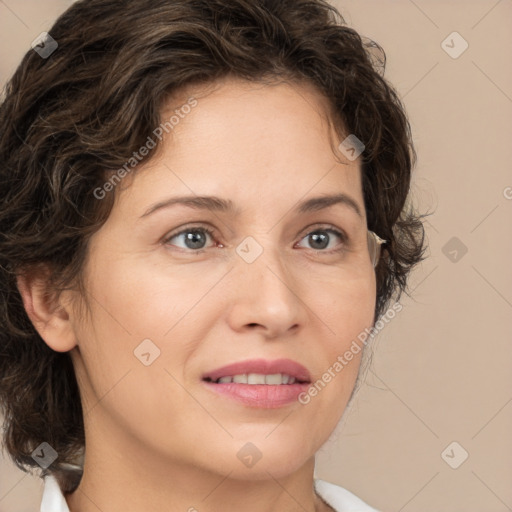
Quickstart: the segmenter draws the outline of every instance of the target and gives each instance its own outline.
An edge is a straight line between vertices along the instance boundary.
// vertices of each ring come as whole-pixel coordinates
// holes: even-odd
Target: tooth
[[[265,375],[265,383],[269,385],[281,385],[282,381],[282,375],[278,373],[278,374]]]
[[[282,375],[282,384],[287,384],[289,383],[289,379],[290,379],[289,375]]]
[[[236,383],[243,383],[247,384],[248,382],[247,374],[240,374],[242,375],[237,375],[233,376],[233,382]]]
[[[290,377],[289,380],[288,384],[294,384],[296,381],[297,380],[293,377]]]
[[[265,384],[265,375],[252,373],[247,375],[247,383],[250,384]]]
[[[222,377],[217,381],[220,383],[229,383],[233,382],[233,378],[230,376],[224,376],[226,377]]]

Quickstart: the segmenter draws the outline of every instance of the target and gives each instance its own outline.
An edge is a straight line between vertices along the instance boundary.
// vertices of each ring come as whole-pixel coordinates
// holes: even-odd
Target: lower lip
[[[309,388],[310,384],[306,383],[298,384],[268,385],[229,383],[215,383],[202,381],[208,388],[217,393],[226,396],[247,406],[258,408],[272,409],[282,407],[294,402],[298,401],[298,396]]]

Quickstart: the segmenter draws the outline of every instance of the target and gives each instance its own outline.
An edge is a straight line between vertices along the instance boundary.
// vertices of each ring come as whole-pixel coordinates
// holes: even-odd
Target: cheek
[[[91,319],[81,321],[77,335],[83,360],[95,387],[94,392],[101,397],[127,370],[144,371],[140,377],[154,383],[158,373],[160,379],[170,378],[163,370],[168,369],[181,381],[182,373],[190,356],[204,337],[203,323],[197,323],[198,313],[201,308],[201,299],[220,277],[216,276],[205,277],[204,273],[178,271],[134,259],[120,259],[108,264],[108,258],[96,258],[107,262],[101,266],[92,264],[88,285],[89,297],[92,312]],[[143,358],[153,362],[148,366],[144,365]],[[202,283],[191,287],[191,283]],[[149,352],[150,356],[141,356]]]
[[[315,295],[311,294],[309,300],[313,311],[318,312],[318,318],[306,329],[318,342],[313,351],[308,347],[309,359],[318,370],[309,389],[298,398],[303,408],[303,415],[309,419],[311,438],[321,443],[325,442],[340,420],[352,393],[359,372],[362,355],[365,348],[361,334],[372,325],[376,297],[375,282],[373,274],[369,272],[357,278],[347,278],[331,281],[322,294],[318,288]],[[320,417],[324,420],[319,424],[315,419]],[[317,449],[316,445],[311,448]]]
[[[126,259],[111,265],[106,265],[94,274],[90,287],[96,312],[96,323],[101,323],[102,327],[116,330],[123,337],[129,336],[132,340],[148,338],[160,339],[172,329],[177,320],[191,308],[194,299],[199,292],[195,293],[189,281],[184,281],[178,272],[174,272],[169,268],[165,270],[137,260]]]
[[[173,318],[172,303],[165,299],[157,287],[165,288],[162,283],[151,282],[148,275],[144,275],[139,268],[125,261],[109,261],[108,257],[99,257],[88,267],[87,297],[91,312],[87,317],[77,312],[77,323],[75,327],[81,356],[86,366],[89,378],[94,379],[95,392],[99,395],[108,390],[126,371],[144,366],[134,353],[143,340],[149,339],[161,347],[162,333],[171,327]],[[172,294],[172,290],[167,290],[167,294]],[[98,261],[104,262],[101,266]]]
[[[354,336],[372,324],[376,302],[376,281],[374,271],[367,270],[355,275],[332,273],[330,279],[325,279],[314,288],[310,295],[320,318],[341,341]]]
[[[323,353],[317,357],[322,361],[321,367],[324,372],[321,377],[323,383],[329,383],[330,392],[326,393],[324,397],[337,401],[350,393],[357,377],[362,355],[369,330],[373,322],[376,299],[376,285],[375,276],[371,271],[351,279],[347,278],[331,281],[326,293],[317,293],[318,300],[314,301],[314,309],[318,311],[321,322],[317,323],[325,334],[323,343],[318,347]]]
[[[153,275],[145,269],[118,263],[92,272],[88,287],[91,317],[86,318],[77,312],[79,320],[75,328],[79,345],[80,357],[74,359],[86,413],[91,412],[90,422],[100,422],[105,411],[119,424],[136,435],[141,435],[147,428],[148,420],[159,432],[167,428],[176,408],[184,411],[181,420],[187,415],[187,408],[183,405],[188,399],[174,379],[181,382],[183,378],[181,372],[193,348],[192,333],[186,332],[186,322],[178,322],[190,307],[184,295],[185,289],[179,286],[180,281],[175,278],[162,279],[161,274]]]

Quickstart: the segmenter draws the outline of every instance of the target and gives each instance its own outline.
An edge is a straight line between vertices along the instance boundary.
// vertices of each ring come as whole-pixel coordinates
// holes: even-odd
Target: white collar
[[[53,475],[47,475],[44,479],[44,487],[41,505],[40,512],[70,512],[63,494],[57,481]]]
[[[344,488],[326,481],[318,479],[315,479],[315,489],[318,495],[337,512],[379,512],[379,511],[371,507],[353,493]]]
[[[315,479],[315,490],[322,498],[327,503],[338,512],[378,512],[377,510],[369,506],[359,498],[349,491],[339,486],[319,479]],[[44,487],[41,505],[40,512],[70,512],[66,501],[57,481],[54,476],[49,475],[44,478]]]

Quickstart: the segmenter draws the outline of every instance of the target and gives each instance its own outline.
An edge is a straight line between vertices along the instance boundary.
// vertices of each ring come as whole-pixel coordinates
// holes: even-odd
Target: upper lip
[[[310,375],[307,369],[302,365],[292,360],[288,359],[267,360],[263,359],[256,359],[237,362],[209,371],[203,375],[203,379],[209,379],[215,381],[222,377],[253,373],[258,374],[270,375],[279,373],[288,375],[301,382],[310,382]]]

